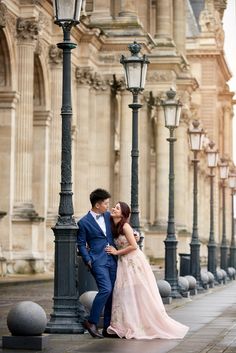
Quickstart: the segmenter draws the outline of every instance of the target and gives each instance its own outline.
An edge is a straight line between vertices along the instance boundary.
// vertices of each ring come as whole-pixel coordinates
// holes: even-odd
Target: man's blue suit
[[[116,257],[112,255],[108,255],[105,251],[105,247],[109,244],[115,246],[111,230],[110,215],[109,211],[104,213],[104,217],[106,228],[106,236],[90,212],[78,221],[78,228],[77,242],[79,251],[86,265],[91,260],[92,267],[91,272],[96,281],[98,289],[98,293],[94,299],[89,318],[88,317],[89,322],[97,325],[102,311],[104,307],[104,327],[105,329],[110,325],[112,298],[112,293],[116,277],[117,261]]]

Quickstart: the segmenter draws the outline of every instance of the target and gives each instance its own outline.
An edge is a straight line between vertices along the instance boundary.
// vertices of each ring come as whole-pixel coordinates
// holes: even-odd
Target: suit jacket
[[[106,228],[106,236],[90,212],[86,215],[79,220],[78,224],[77,243],[80,255],[81,255],[85,264],[86,264],[90,261],[92,262],[92,266],[97,265],[105,265],[110,263],[114,259],[116,260],[114,256],[109,255],[105,252],[105,248],[108,244],[115,246],[114,243],[112,234],[111,229],[110,216],[110,212],[105,212],[104,216]]]

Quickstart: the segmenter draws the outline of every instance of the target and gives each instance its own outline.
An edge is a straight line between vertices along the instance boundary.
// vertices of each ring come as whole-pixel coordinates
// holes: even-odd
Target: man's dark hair
[[[99,188],[91,192],[90,197],[90,201],[93,208],[97,202],[100,202],[105,200],[106,199],[110,198],[111,196],[109,192],[103,189]]]

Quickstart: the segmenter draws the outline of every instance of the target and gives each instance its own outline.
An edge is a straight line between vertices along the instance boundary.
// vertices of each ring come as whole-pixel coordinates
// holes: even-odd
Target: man
[[[111,230],[110,215],[108,211],[109,205],[109,200],[111,196],[106,190],[100,188],[93,191],[90,195],[91,209],[78,223],[78,230],[77,241],[79,252],[88,268],[91,272],[95,279],[98,287],[98,292],[93,302],[89,317],[84,323],[84,327],[88,330],[92,337],[100,338],[107,337],[113,337],[116,335],[109,335],[106,330],[110,324],[112,299],[112,293],[116,277],[117,263],[116,257],[112,255],[108,255],[105,251],[105,247],[108,245],[114,245],[113,238]],[[102,335],[98,330],[97,325],[103,309],[104,307],[104,325]]]

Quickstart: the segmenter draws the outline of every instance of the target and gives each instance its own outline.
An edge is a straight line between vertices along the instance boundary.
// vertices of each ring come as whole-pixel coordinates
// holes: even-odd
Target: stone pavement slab
[[[206,292],[187,299],[173,300],[172,305],[166,305],[167,311],[171,317],[189,326],[190,330],[183,340],[163,340],[159,339],[151,340],[136,340],[114,339],[105,338],[101,340],[91,338],[89,334],[78,335],[58,334],[49,335],[49,343],[47,348],[42,352],[47,353],[137,353],[232,353],[236,353],[236,281],[233,281],[224,286],[219,286]],[[11,307],[16,301],[27,300],[31,300],[40,304],[49,316],[52,306],[52,291],[53,283],[47,282],[45,283],[33,283],[14,286],[0,287],[0,313],[1,317],[0,326],[0,336],[7,333],[6,320],[7,314]],[[28,353],[21,350],[8,350],[0,348],[0,353]]]

